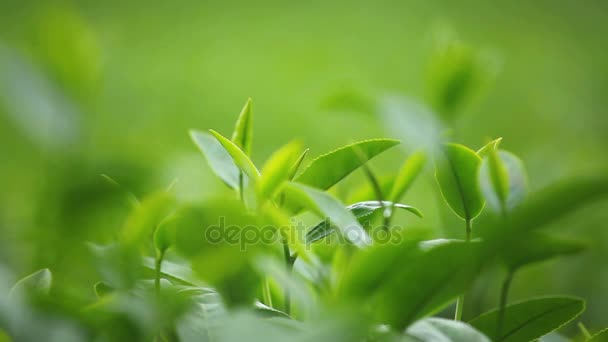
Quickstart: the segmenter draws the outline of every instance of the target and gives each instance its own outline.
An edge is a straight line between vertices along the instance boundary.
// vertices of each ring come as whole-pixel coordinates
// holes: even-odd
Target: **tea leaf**
[[[364,201],[366,202],[361,202],[350,205],[346,208],[352,212],[357,219],[361,222],[363,218],[370,216],[379,210],[389,207],[404,209],[419,217],[423,216],[421,212],[415,207],[399,203],[395,203],[386,201],[381,202],[375,201]],[[324,220],[308,231],[306,237],[306,243],[313,243],[334,232],[334,229],[330,220]]]
[[[262,173],[260,178],[256,185],[257,189],[258,197],[263,200],[272,198],[279,189],[283,182],[288,180],[291,168],[293,167],[294,162],[296,162],[301,150],[301,142],[293,141],[272,154],[262,169]]]
[[[289,183],[285,189],[285,194],[299,205],[310,210],[319,216],[329,218],[346,239],[359,247],[363,247],[371,244],[371,239],[359,223],[353,214],[348,210],[337,200],[328,194],[313,188],[303,185],[295,183]]]
[[[517,244],[509,244],[508,248],[501,248],[501,259],[512,272],[521,267],[532,263],[544,261],[558,256],[575,254],[584,250],[585,245],[580,242],[556,237],[538,232],[530,232],[525,236],[519,239]]]
[[[493,341],[515,342],[524,341],[532,341],[559,328],[580,315],[585,310],[585,302],[581,299],[570,297],[547,297],[543,298],[533,299],[512,304],[507,306],[505,311],[502,332],[500,336],[496,336],[497,332],[498,312],[497,308],[477,317],[469,322],[474,327],[489,336],[494,336]]]
[[[501,137],[491,141],[485,145],[477,151],[477,154],[482,158],[486,157],[491,150],[498,150],[499,146],[502,141],[503,137]]]
[[[121,232],[122,241],[128,244],[135,243],[141,243],[153,234],[158,224],[169,215],[173,207],[174,201],[171,195],[165,192],[161,192],[150,195],[141,201],[141,205],[133,210],[128,217]]]
[[[405,162],[396,176],[390,193],[388,197],[389,201],[395,202],[399,201],[423,169],[426,164],[426,156],[422,150],[411,155]]]
[[[309,150],[308,147],[307,149],[303,151],[299,158],[295,161],[291,168],[289,172],[288,179],[289,181],[293,180],[297,173]]]
[[[154,233],[153,239],[155,247],[159,252],[163,252],[173,245],[175,240],[175,226],[173,220],[175,219],[172,217],[168,217],[159,223]]]
[[[35,272],[21,279],[10,289],[9,293],[9,297],[12,297],[16,295],[22,295],[29,292],[34,292],[40,294],[48,294],[51,288],[52,282],[52,275],[51,271],[47,268]]]
[[[416,341],[425,342],[445,341],[454,342],[490,342],[489,338],[468,324],[458,321],[432,317],[418,321],[411,325],[406,331],[406,336],[412,336]]]
[[[251,179],[255,181],[259,178],[260,174],[259,172],[253,163],[243,151],[234,143],[217,132],[213,130],[209,130],[211,133],[224,148],[229,154],[234,162],[239,168],[242,171]]]
[[[436,170],[435,174],[443,197],[451,209],[463,220],[470,221],[479,215],[483,209],[485,202],[479,190],[477,179],[478,169],[482,159],[473,151],[462,145],[450,143],[446,145],[443,150],[443,154],[436,163]]]
[[[597,333],[593,335],[592,336],[591,338],[586,340],[588,342],[603,342],[607,340],[608,340],[608,328],[606,329],[604,329]]]
[[[358,150],[369,160],[393,146],[399,144],[398,140],[386,139],[374,139],[360,142],[343,147],[318,157],[312,161],[304,171],[293,181],[323,190],[326,190],[337,183],[359,167],[364,163],[356,152]]]
[[[512,210],[523,201],[527,193],[527,178],[522,161],[510,152],[493,150],[488,152],[487,157],[483,161],[480,168],[479,177],[479,186],[490,207],[495,211],[505,213]]]
[[[116,290],[113,287],[106,283],[102,281],[100,281],[94,285],[94,291],[98,299],[99,298],[100,298],[109,294],[110,294]]]
[[[193,130],[189,132],[193,141],[201,151],[205,157],[211,169],[226,185],[235,190],[239,188],[239,175],[240,171],[227,151],[219,142],[219,141],[210,134]]]
[[[253,99],[249,98],[240,113],[236,123],[232,137],[232,142],[242,150],[243,150],[246,155],[250,155],[252,142],[253,128],[252,119],[253,121],[252,104],[252,100]]]

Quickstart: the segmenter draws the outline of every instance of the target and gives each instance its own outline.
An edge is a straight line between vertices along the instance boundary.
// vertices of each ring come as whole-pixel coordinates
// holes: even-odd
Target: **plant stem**
[[[161,270],[162,262],[164,257],[165,251],[158,251],[157,256],[155,262],[155,290],[157,295],[161,294],[160,293],[160,288]]]
[[[244,192],[244,179],[242,171],[239,171],[239,197],[240,201],[244,204],[245,203]]]
[[[460,296],[459,296],[456,303],[455,318],[453,318],[459,322],[462,318],[462,314],[465,300],[465,296],[464,294]],[[467,219],[465,220],[466,230],[466,242],[470,242],[471,238],[472,226],[472,221],[471,219]]]
[[[264,282],[263,295],[265,304],[269,306],[269,307],[273,307],[272,301],[272,297],[270,289],[269,280],[269,278],[266,278]]]
[[[582,322],[578,322],[577,325],[582,334],[585,338],[586,340],[592,338],[592,336],[585,326]]]
[[[507,304],[508,294],[512,281],[514,274],[514,270],[509,269],[506,277],[503,282],[501,290],[499,306],[498,318],[497,327],[496,338],[498,339],[501,335],[504,322],[505,309]]]
[[[290,253],[288,244],[286,240],[283,240],[283,248],[285,261],[288,273],[291,274],[292,267],[293,265],[291,259],[291,255]],[[285,313],[290,316],[291,306],[291,298],[290,294],[289,289],[287,286],[284,290],[284,295]]]

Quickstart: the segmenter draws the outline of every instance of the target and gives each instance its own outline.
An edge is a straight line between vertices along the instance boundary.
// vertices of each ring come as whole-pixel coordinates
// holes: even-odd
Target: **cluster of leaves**
[[[213,171],[236,195],[216,196],[199,203],[178,203],[167,189],[140,200],[125,192],[134,209],[113,245],[90,245],[102,280],[93,286],[98,299],[86,307],[75,307],[48,294],[52,287],[52,272],[45,268],[19,281],[0,304],[1,340],[136,340],[185,341],[245,340],[280,341],[290,338],[305,340],[434,341],[533,341],[551,333],[579,316],[586,306],[582,299],[562,296],[541,297],[508,304],[508,289],[516,271],[529,264],[581,251],[584,245],[542,232],[543,226],[584,204],[608,193],[608,179],[600,177],[555,185],[528,197],[526,176],[522,160],[500,148],[501,138],[490,142],[477,151],[455,143],[441,144],[436,153],[419,151],[410,155],[388,184],[380,184],[368,161],[400,143],[393,139],[377,139],[358,142],[319,156],[302,168],[308,152],[298,141],[289,142],[272,154],[260,169],[250,159],[253,131],[252,103],[248,101],[240,114],[231,140],[215,131],[190,133]],[[438,187],[448,206],[463,222],[466,239],[428,239],[428,231],[394,226],[391,222],[397,208],[421,219],[421,210],[399,201],[426,167],[432,159]],[[507,271],[497,308],[463,322],[464,296],[483,269],[502,266]],[[347,206],[327,191],[360,167],[364,171],[375,196]],[[259,236],[268,226],[274,238],[246,243],[247,232]],[[210,238],[213,229],[235,227],[236,240],[227,235]],[[457,301],[454,320],[434,316]],[[490,211],[485,220],[472,224],[486,206]],[[586,333],[589,341],[602,340],[602,331],[596,337]]]

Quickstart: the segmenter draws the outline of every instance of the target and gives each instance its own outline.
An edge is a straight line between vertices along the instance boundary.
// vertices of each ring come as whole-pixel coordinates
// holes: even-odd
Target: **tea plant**
[[[491,141],[476,151],[460,144],[439,142],[435,149],[414,151],[387,183],[379,180],[369,161],[400,143],[392,139],[374,139],[353,143],[306,162],[308,152],[297,139],[276,150],[260,168],[250,159],[253,137],[253,113],[250,99],[241,111],[230,139],[214,130],[189,133],[214,173],[235,195],[215,195],[196,203],[181,203],[174,198],[171,188],[140,199],[121,189],[133,208],[114,244],[90,246],[101,280],[92,286],[98,299],[85,307],[74,307],[53,296],[51,271],[45,268],[17,282],[3,302],[0,340],[38,340],[50,331],[55,339],[108,341],[125,340],[189,341],[275,340],[410,341],[533,341],[553,333],[576,318],[586,309],[584,299],[565,296],[549,296],[510,303],[507,296],[518,270],[533,263],[579,252],[585,247],[579,242],[562,239],[542,230],[548,223],[608,193],[608,179],[602,176],[556,184],[528,197],[527,178],[522,160],[502,148],[501,138]],[[401,199],[419,176],[434,168],[438,192],[461,222],[464,239],[429,239],[429,230],[393,225],[395,212],[403,210],[409,220],[425,220],[422,211]],[[504,281],[494,307],[475,318],[462,315],[468,293],[480,273],[497,267],[505,270]],[[328,191],[356,170],[361,168],[373,195],[364,201],[344,204]],[[607,335],[605,331],[592,335],[581,325],[583,339],[598,342]]]

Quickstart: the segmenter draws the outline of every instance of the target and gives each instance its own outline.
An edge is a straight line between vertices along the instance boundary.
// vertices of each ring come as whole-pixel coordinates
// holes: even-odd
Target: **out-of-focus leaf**
[[[502,137],[496,139],[491,141],[485,145],[477,151],[477,154],[482,158],[486,157],[490,150],[498,150],[499,146],[502,141]]]
[[[164,260],[162,265],[161,276],[176,284],[179,284],[187,286],[195,286],[199,288],[203,287],[207,285],[196,277],[194,275],[191,268],[185,264],[169,260]],[[143,267],[149,272],[145,274],[151,278],[155,276],[154,272],[155,270],[155,259],[151,257],[145,257],[143,260]]]
[[[158,251],[163,253],[170,247],[174,244],[175,238],[175,227],[172,221],[173,219],[172,217],[168,217],[161,221],[158,225],[154,233],[153,239],[155,247]]]
[[[525,199],[528,190],[526,173],[522,161],[510,152],[504,151],[491,150],[487,154],[487,158],[484,158],[479,171],[479,186],[487,202],[492,209],[498,212],[510,212]]]
[[[260,174],[253,162],[249,158],[237,145],[217,132],[213,130],[209,130],[211,133],[219,142],[229,154],[232,158],[234,162],[239,168],[243,172],[251,179],[255,181],[259,178]]]
[[[113,287],[106,283],[102,281],[98,282],[94,285],[94,291],[98,299],[109,294],[115,291]]]
[[[517,244],[510,244],[508,248],[501,249],[501,259],[510,270],[514,271],[521,267],[532,263],[544,261],[555,257],[569,255],[578,253],[584,250],[585,246],[582,242],[576,241],[554,237],[554,236],[538,232],[530,232],[519,239]]]
[[[258,196],[261,200],[272,199],[283,183],[283,182],[288,180],[290,171],[296,161],[301,150],[301,144],[297,141],[293,141],[272,154],[262,169],[262,174],[258,182],[256,183]]]
[[[9,336],[4,330],[0,329],[0,342],[12,342],[12,340]]]
[[[286,195],[302,207],[306,208],[321,217],[329,218],[334,226],[338,229],[345,238],[361,248],[371,244],[371,239],[359,223],[353,214],[348,210],[337,200],[327,193],[318,190],[301,184],[293,183],[289,183],[285,188]]]
[[[420,320],[411,325],[405,332],[406,336],[410,336],[421,342],[435,342],[439,341],[446,342],[490,342],[489,338],[468,324],[463,322],[433,317]]]
[[[256,301],[255,306],[255,311],[264,317],[275,317],[290,318],[290,316],[285,313],[284,312],[268,306],[258,301]]]
[[[504,341],[509,342],[532,341],[557,329],[579,316],[585,310],[585,303],[582,299],[570,297],[546,297],[544,298],[532,299],[508,305],[505,310],[504,315],[503,327],[500,336],[496,336],[497,332],[498,316],[498,310],[496,309],[483,314],[472,320],[468,323],[487,335],[493,337],[493,341],[501,342]]]
[[[414,181],[421,172],[426,164],[426,153],[419,151],[410,156],[403,165],[395,178],[393,186],[387,200],[394,202],[398,202],[409,188]]]
[[[47,268],[35,272],[21,279],[10,289],[9,293],[9,297],[20,295],[30,292],[34,292],[40,294],[48,294],[51,288],[52,282],[52,275],[51,271]]]
[[[387,201],[364,201],[366,202],[361,202],[350,205],[346,208],[351,211],[360,223],[366,217],[372,215],[379,210],[389,207],[392,208],[399,208],[410,212],[419,217],[422,217],[422,213],[415,207],[399,203],[395,203]],[[313,243],[334,232],[334,229],[330,220],[324,220],[318,224],[307,232],[306,239],[306,243]]]
[[[440,188],[443,197],[452,210],[463,220],[470,221],[479,215],[483,209],[485,202],[479,190],[478,181],[478,171],[481,159],[475,152],[462,145],[450,143],[444,146],[443,152],[436,162],[436,178]]]
[[[294,179],[295,182],[303,184],[323,190],[326,190],[347,176],[366,161],[394,146],[400,143],[396,140],[388,139],[374,139],[360,142],[343,147],[318,157],[311,162],[303,172]],[[366,158],[362,161],[356,151],[359,151]]]
[[[543,336],[539,339],[538,338],[538,342],[572,342],[571,338],[565,337],[565,336],[554,331],[548,334]]]
[[[189,132],[193,141],[204,155],[212,171],[228,186],[233,189],[238,189],[239,185],[239,175],[240,171],[230,155],[217,139],[210,134],[193,130]]]
[[[175,250],[189,260],[195,273],[204,281],[217,289],[228,306],[244,304],[251,304],[260,283],[260,276],[252,267],[252,263],[256,255],[260,253],[272,253],[276,247],[276,241],[270,241],[262,244],[262,223],[258,217],[248,213],[241,202],[231,198],[212,198],[199,205],[192,205],[181,208],[174,214],[175,234]]]
[[[253,126],[252,122],[253,118],[252,107],[252,100],[253,99],[249,98],[240,113],[236,123],[234,131],[232,136],[232,140],[246,155],[250,155],[251,151],[252,140],[253,132]]]
[[[425,250],[417,247],[421,239],[414,237],[401,236],[402,241],[398,244],[377,245],[355,257],[342,278],[339,292],[348,298],[353,297],[369,301],[380,321],[387,323],[397,329],[403,329],[415,321],[439,310],[463,293],[470,287],[480,267],[479,243],[453,242],[444,244]]]
[[[124,242],[128,244],[135,243],[140,243],[151,237],[158,224],[169,215],[173,208],[174,200],[171,194],[164,192],[160,192],[151,195],[143,199],[138,207],[134,209],[128,217],[124,225],[121,236]]]

